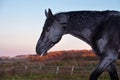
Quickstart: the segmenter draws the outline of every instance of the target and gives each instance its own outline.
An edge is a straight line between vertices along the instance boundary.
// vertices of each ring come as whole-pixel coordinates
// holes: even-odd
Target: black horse
[[[90,77],[90,80],[97,80],[98,78],[105,69],[109,72],[111,80],[119,80],[118,77],[117,71],[115,65],[116,60],[119,58],[120,58],[120,12],[116,11],[78,11],[64,12],[58,13],[53,15],[51,10],[49,8],[48,13],[45,9],[45,14],[47,18],[45,22],[41,36],[39,40],[38,41],[36,48],[36,52],[42,56],[46,54],[48,50],[52,47],[58,42],[59,42],[64,34],[70,34],[86,42],[92,47],[96,54],[97,55],[100,57],[100,62],[92,73]]]

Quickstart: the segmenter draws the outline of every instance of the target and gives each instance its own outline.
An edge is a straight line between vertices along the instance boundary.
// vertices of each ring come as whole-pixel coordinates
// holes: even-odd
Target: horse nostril
[[[53,46],[55,44],[53,43],[50,45]]]

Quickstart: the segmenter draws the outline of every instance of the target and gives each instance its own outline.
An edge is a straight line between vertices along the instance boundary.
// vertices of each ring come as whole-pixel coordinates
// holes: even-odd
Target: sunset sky
[[[39,39],[42,29],[44,22],[46,18],[44,14],[44,10],[50,8],[52,9],[53,13],[68,11],[85,10],[107,10],[116,10],[120,11],[120,0],[0,0],[0,56],[13,56],[25,54],[36,54],[35,51],[35,47],[38,39]],[[81,49],[90,49],[92,48],[82,41],[70,35],[65,35],[60,42],[53,47],[50,51],[60,50]]]

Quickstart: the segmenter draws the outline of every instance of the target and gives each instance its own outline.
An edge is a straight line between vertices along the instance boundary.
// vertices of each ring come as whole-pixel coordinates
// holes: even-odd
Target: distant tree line
[[[57,60],[62,60],[60,61],[69,60],[77,60],[81,59],[79,60],[86,58],[88,60],[97,59],[96,54],[95,56],[94,51],[90,50],[65,50],[61,51],[56,51],[48,52],[48,54],[42,57],[38,55],[30,55],[29,58],[31,61],[44,61]]]

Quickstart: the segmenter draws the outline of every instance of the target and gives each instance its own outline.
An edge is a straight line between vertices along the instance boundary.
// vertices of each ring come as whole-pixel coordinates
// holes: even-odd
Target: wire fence
[[[37,65],[27,66],[29,65],[25,65],[23,66],[15,66],[14,68],[14,66],[6,68],[0,69],[0,75],[3,74],[1,75],[5,74],[3,75],[8,74],[14,74],[12,75],[17,74],[34,74],[32,73],[37,74],[47,74],[45,73],[49,74],[62,75],[67,75],[72,76],[76,75],[80,76],[80,75],[84,77],[84,76],[88,75],[88,78],[90,76],[91,72],[92,72],[94,67],[93,66],[89,66],[83,67],[85,66],[81,67],[83,66],[79,67],[73,66],[49,66]],[[105,80],[103,79],[109,76],[109,75],[106,70],[102,75],[103,76],[101,76],[103,80]],[[120,79],[120,68],[118,67],[117,67],[119,79]]]

